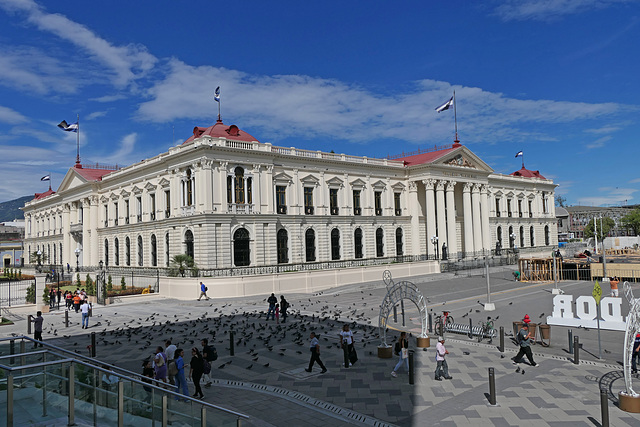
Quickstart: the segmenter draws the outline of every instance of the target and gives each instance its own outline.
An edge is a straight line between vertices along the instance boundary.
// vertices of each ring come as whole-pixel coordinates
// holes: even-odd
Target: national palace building
[[[536,171],[523,168],[509,175],[498,174],[460,142],[394,159],[381,159],[274,146],[261,142],[243,130],[219,120],[211,127],[197,127],[184,143],[154,157],[121,169],[77,164],[68,170],[58,189],[40,193],[23,207],[26,222],[25,251],[43,253],[47,264],[64,265],[94,267],[101,261],[108,266],[131,267],[166,267],[176,254],[190,254],[201,269],[292,264],[413,255],[433,258],[436,250],[450,259],[487,255],[497,248],[532,247],[543,249],[558,242],[553,199],[556,185]]]

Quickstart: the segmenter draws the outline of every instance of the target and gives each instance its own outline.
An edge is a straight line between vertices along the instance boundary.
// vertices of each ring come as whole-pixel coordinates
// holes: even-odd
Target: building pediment
[[[275,183],[286,184],[290,184],[293,182],[293,178],[289,175],[284,172],[277,173],[279,174],[274,175],[273,180]]]
[[[120,195],[122,198],[126,198],[130,196],[130,193],[123,189],[120,193]]]
[[[70,168],[61,182],[57,192],[68,190],[81,186],[87,183],[88,181],[78,173],[76,172],[74,168]]]
[[[458,168],[476,169],[480,171],[489,172],[493,172],[492,168],[490,167],[476,155],[465,147],[463,146],[456,150],[441,158],[437,163]]]
[[[380,179],[372,184],[372,188],[373,188],[376,190],[384,190],[386,187],[386,183]]]
[[[350,184],[352,188],[363,189],[366,187],[366,183],[363,180],[359,179],[355,179],[355,180],[350,183]]]
[[[159,181],[159,185],[164,188],[169,187],[170,185],[170,181],[168,179],[164,178],[163,178]]]
[[[310,186],[318,186],[320,181],[317,177],[311,174],[310,174],[300,179],[303,184],[303,185]]]
[[[333,187],[342,187],[344,183],[341,179],[337,177],[334,177],[326,181],[328,186]]]
[[[137,194],[135,195],[141,194],[143,190],[137,186],[134,186],[131,191],[133,192],[131,193]]]
[[[397,184],[392,185],[392,187],[391,187],[394,191],[399,192],[404,191],[406,187],[405,186],[405,185],[400,182],[395,183]]]
[[[149,182],[143,187],[148,191],[154,191],[156,190],[156,186]]]

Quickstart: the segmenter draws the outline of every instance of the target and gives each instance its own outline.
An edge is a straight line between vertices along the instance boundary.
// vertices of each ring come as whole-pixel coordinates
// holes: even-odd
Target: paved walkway
[[[575,365],[568,359],[566,329],[553,327],[551,347],[534,346],[534,356],[541,366],[534,368],[522,363],[518,373],[510,360],[516,350],[516,345],[507,339],[504,358],[496,347],[497,343],[478,343],[461,335],[447,335],[448,359],[452,381],[434,382],[434,348],[415,351],[415,384],[410,386],[406,373],[394,378],[389,375],[397,359],[379,359],[377,355],[379,306],[387,290],[381,281],[339,288],[312,295],[286,295],[293,313],[286,324],[265,321],[266,297],[251,297],[218,301],[181,301],[156,297],[142,302],[95,308],[89,331],[80,329],[80,315],[71,312],[72,325],[65,329],[62,314],[45,314],[45,339],[56,345],[83,352],[90,341],[89,332],[96,332],[98,337],[97,358],[139,372],[140,364],[166,338],[171,338],[188,351],[204,337],[214,340],[220,357],[213,365],[214,386],[205,390],[206,401],[252,415],[254,425],[350,425],[376,425],[509,426],[600,425],[599,379],[607,373],[620,371],[623,332],[602,332],[603,360],[598,360],[597,330],[578,330],[584,348],[581,365]],[[435,312],[448,309],[461,321],[476,323],[488,315],[498,319],[496,325],[511,331],[511,322],[528,313],[533,320],[544,319],[551,311],[551,285],[511,282],[509,270],[491,270],[492,301],[497,307],[495,312],[485,313],[480,303],[486,300],[486,281],[478,271],[461,275],[448,274],[411,278],[430,300],[429,307]],[[355,329],[359,361],[349,370],[340,366],[342,354],[338,346],[337,333],[345,321],[358,323]],[[613,382],[610,408],[611,426],[639,425],[640,415],[624,413],[615,406],[618,391],[624,388],[623,380]],[[309,332],[313,330],[320,334],[321,356],[330,371],[322,376],[317,368],[310,374],[305,372],[309,357]],[[407,307],[405,325],[390,323],[392,327],[419,332],[420,324],[415,308]],[[561,283],[567,294],[586,295],[591,294],[592,282]],[[490,406],[487,399],[489,366],[495,369],[497,406]],[[3,336],[26,331],[25,321],[0,329]],[[230,356],[230,330],[234,332],[235,356]],[[394,331],[387,334],[389,343],[394,339]]]

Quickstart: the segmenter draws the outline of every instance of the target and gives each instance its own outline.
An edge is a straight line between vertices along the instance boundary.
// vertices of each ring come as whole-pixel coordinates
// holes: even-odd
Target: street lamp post
[[[434,235],[433,237],[432,235],[431,241],[434,246],[434,248],[436,256],[436,260],[438,260],[439,256],[438,249],[438,236]]]
[[[516,236],[515,233],[512,233],[509,235],[510,239],[510,245],[511,249],[514,249]]]
[[[74,252],[75,252],[77,262],[76,271],[77,272],[79,272],[79,257],[81,250],[78,248],[76,248]]]
[[[38,262],[37,268],[38,272],[41,272],[41,259],[42,253],[39,249],[37,252],[37,264]]]

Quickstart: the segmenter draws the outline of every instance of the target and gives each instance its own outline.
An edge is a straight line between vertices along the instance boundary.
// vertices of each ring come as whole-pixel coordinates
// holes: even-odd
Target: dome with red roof
[[[529,170],[527,169],[523,166],[521,169],[510,174],[512,176],[531,178],[546,179],[545,177],[540,174],[538,170],[534,171]]]
[[[235,125],[226,126],[220,119],[215,124],[207,128],[196,126],[193,131],[193,135],[186,140],[183,144],[189,143],[195,139],[204,136],[210,136],[216,138],[225,138],[238,141],[243,141],[248,142],[257,141],[257,139],[248,133],[241,130]]]

